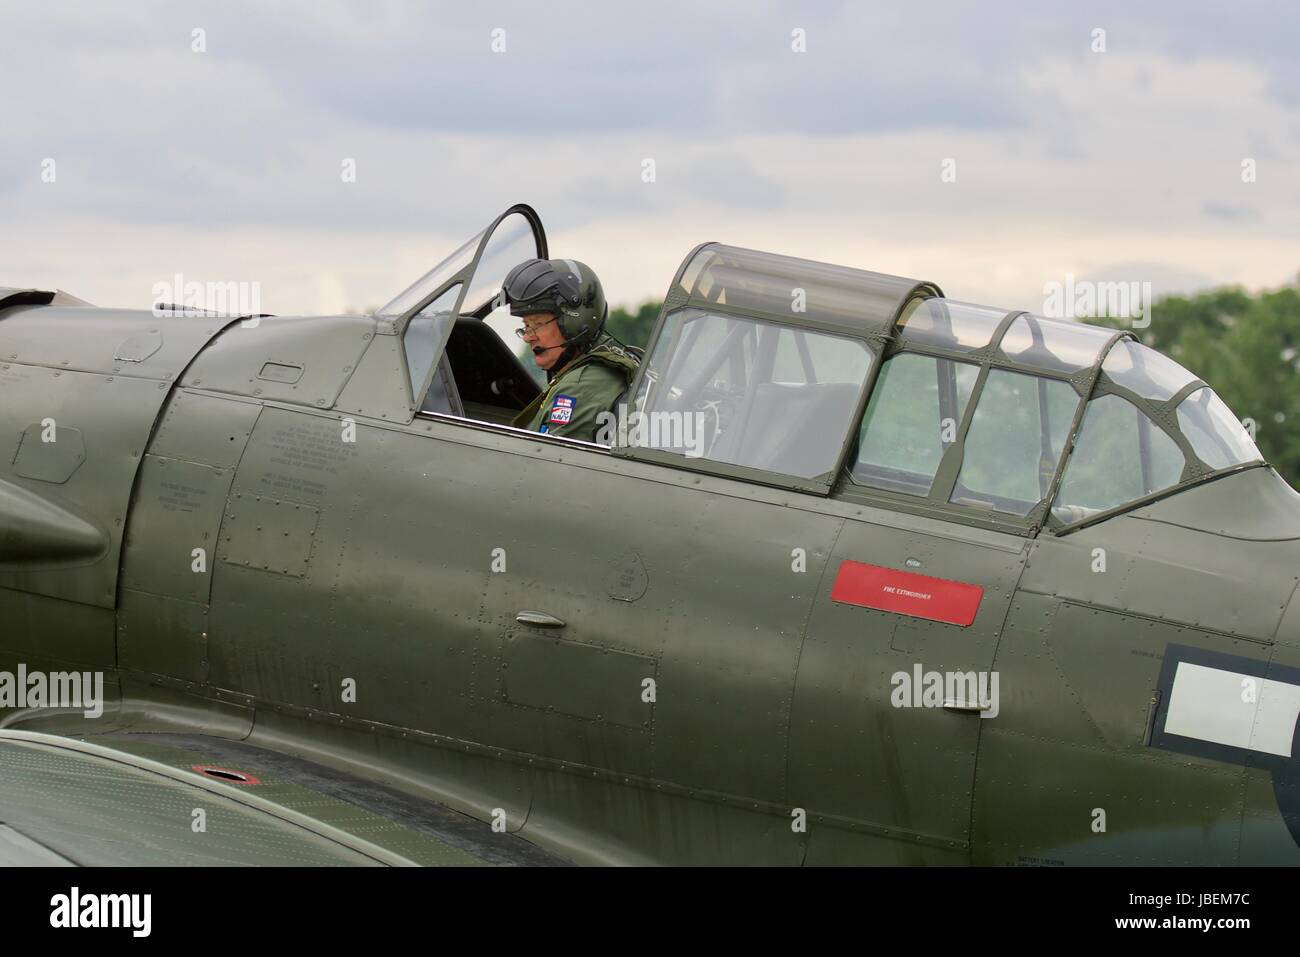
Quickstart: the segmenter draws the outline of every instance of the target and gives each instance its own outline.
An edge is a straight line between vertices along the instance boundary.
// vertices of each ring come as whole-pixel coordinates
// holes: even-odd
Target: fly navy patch
[[[557,395],[548,417],[547,422],[551,424],[566,424],[570,422],[576,406],[574,398],[566,395]]]

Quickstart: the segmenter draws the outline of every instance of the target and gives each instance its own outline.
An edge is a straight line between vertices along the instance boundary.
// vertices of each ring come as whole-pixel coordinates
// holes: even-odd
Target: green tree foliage
[[[1300,289],[1291,286],[1252,295],[1239,288],[1220,288],[1188,297],[1175,296],[1158,300],[1150,310],[1150,327],[1135,331],[1142,342],[1167,354],[1209,384],[1239,418],[1255,422],[1256,441],[1265,459],[1273,465],[1293,487],[1300,485],[1300,373],[1297,366],[1297,351],[1300,346]],[[1124,326],[1124,320],[1091,320],[1111,326]]]
[[[645,348],[663,303],[656,301],[647,301],[633,312],[623,307],[611,308],[605,329],[626,345]]]

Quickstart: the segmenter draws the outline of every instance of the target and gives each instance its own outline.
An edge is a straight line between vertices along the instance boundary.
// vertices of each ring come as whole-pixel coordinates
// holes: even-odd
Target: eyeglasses
[[[559,317],[553,317],[545,321],[531,325],[526,324],[525,326],[514,330],[516,336],[522,339],[539,334],[540,329],[552,322],[556,321]]]

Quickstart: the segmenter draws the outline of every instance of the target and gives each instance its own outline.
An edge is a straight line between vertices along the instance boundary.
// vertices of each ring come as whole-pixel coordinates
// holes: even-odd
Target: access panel
[[[977,747],[983,725],[995,721],[1008,690],[1001,686],[991,665],[1023,559],[1024,538],[866,508],[861,519],[848,520],[838,540],[811,615],[800,659],[791,728],[791,802],[808,810],[810,839],[808,862],[963,863],[969,859],[970,816]]]

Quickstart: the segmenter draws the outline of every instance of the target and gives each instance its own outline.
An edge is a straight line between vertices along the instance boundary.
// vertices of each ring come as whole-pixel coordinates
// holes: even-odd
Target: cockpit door
[[[412,390],[412,409],[417,411],[428,392],[457,317],[485,317],[504,305],[498,301],[502,283],[509,270],[525,259],[548,258],[547,243],[540,217],[529,205],[517,204],[504,211],[482,231],[459,248],[454,253],[376,313],[379,318],[390,320],[403,346],[401,352],[404,369]]]

